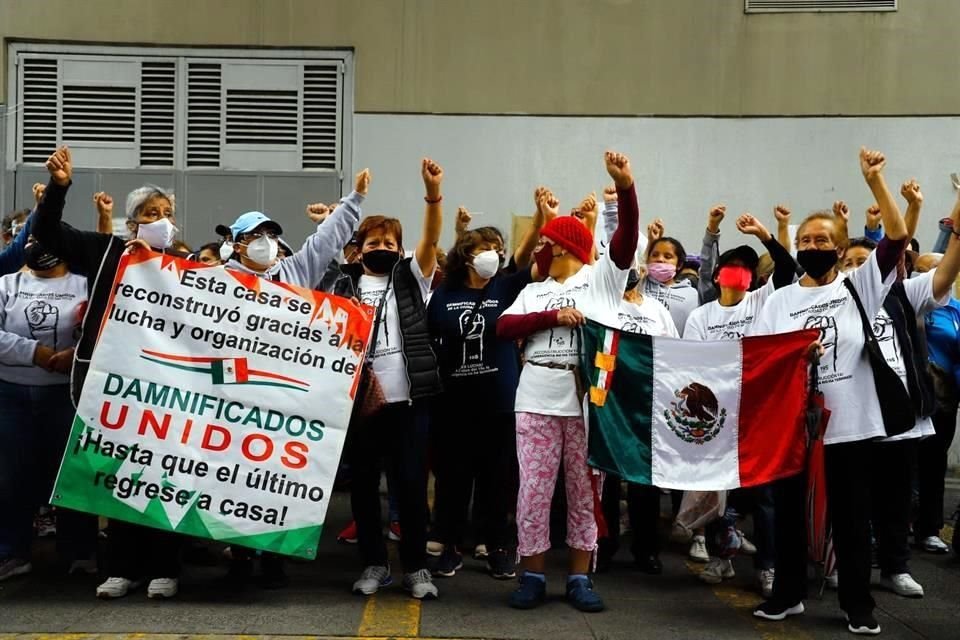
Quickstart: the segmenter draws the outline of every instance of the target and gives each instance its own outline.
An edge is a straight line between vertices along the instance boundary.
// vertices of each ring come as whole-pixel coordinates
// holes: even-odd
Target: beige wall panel
[[[356,109],[365,112],[715,115],[954,114],[960,111],[955,62],[960,56],[960,41],[952,31],[960,19],[960,0],[903,0],[897,13],[744,15],[743,0],[82,0],[0,0],[0,36],[7,38],[180,45],[356,47]],[[0,74],[6,74],[5,50],[0,53]],[[6,94],[6,79],[0,85],[0,102]]]

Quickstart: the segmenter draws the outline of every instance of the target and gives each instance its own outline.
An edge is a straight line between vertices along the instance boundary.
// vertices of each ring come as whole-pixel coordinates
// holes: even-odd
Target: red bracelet
[[[438,199],[432,200],[425,196],[424,199],[426,203],[431,204],[437,204],[441,202],[443,198],[442,195],[437,198]]]

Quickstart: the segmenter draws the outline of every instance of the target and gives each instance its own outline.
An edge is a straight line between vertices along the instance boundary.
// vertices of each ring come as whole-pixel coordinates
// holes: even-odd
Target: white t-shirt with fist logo
[[[87,300],[87,278],[71,273],[55,278],[39,278],[28,272],[19,272],[0,277],[0,380],[15,384],[42,386],[69,383],[69,375],[51,372],[33,364],[34,354],[38,344],[57,352],[74,347],[78,338]]]
[[[582,347],[577,328],[559,326],[535,333],[526,340],[524,354],[526,362],[521,374],[516,396],[515,411],[557,416],[578,416],[582,415],[581,400],[575,393],[576,385],[573,371],[537,366],[530,363],[561,365],[571,367],[579,364]],[[610,327],[619,327],[618,310],[624,291],[629,270],[620,270],[608,255],[603,255],[594,265],[585,265],[574,275],[561,283],[551,278],[545,281],[528,284],[503,315],[521,315],[573,307],[590,319]]]

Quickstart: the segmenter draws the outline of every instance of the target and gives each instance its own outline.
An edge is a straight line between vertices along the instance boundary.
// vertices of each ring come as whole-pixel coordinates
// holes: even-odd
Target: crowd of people
[[[960,398],[960,303],[951,293],[960,268],[960,201],[942,221],[936,251],[920,254],[914,240],[924,196],[915,180],[904,183],[905,215],[885,182],[883,153],[861,149],[860,169],[876,204],[867,209],[862,237],[845,203],[805,216],[795,228],[786,206],[775,207],[776,234],[747,212],[733,223],[738,233],[763,245],[763,256],[745,242],[719,250],[726,205],[710,207],[699,255],[690,255],[658,218],[641,231],[637,189],[628,157],[608,151],[603,158],[612,183],[564,214],[553,191],[536,188],[532,223],[510,254],[503,233],[493,226],[473,228],[469,210],[457,210],[454,247],[440,249],[444,171],[435,161],[423,159],[424,219],[412,243],[396,218],[360,212],[372,175],[361,170],[350,193],[336,204],[308,204],[304,213],[318,226],[297,251],[284,239],[282,226],[260,211],[247,212],[214,230],[216,240],[191,249],[178,239],[175,194],[151,184],[134,190],[125,198],[125,233],[115,234],[112,196],[96,193],[97,231],[79,230],[61,220],[74,169],[68,147],[55,150],[46,164],[51,180],[34,187],[36,206],[4,217],[0,286],[0,400],[0,581],[30,573],[34,519],[47,502],[108,303],[109,288],[124,252],[148,249],[355,299],[375,309],[373,329],[339,471],[349,488],[353,520],[337,537],[359,549],[361,571],[351,590],[366,597],[393,583],[385,538],[398,541],[403,587],[416,599],[437,598],[436,577],[452,578],[462,568],[467,539],[494,579],[519,579],[508,605],[529,610],[544,602],[547,590],[545,555],[552,546],[565,545],[570,556],[564,590],[571,606],[589,613],[605,609],[591,576],[610,569],[624,525],[632,531],[632,555],[639,571],[661,574],[661,488],[628,483],[590,469],[579,365],[583,349],[578,330],[588,319],[627,332],[710,342],[814,328],[821,332],[809,353],[831,416],[824,439],[827,491],[838,570],[830,576],[851,633],[879,634],[869,582],[875,552],[883,586],[906,598],[925,593],[909,571],[911,544],[926,553],[944,553],[944,476]],[[672,492],[674,535],[690,542],[689,559],[706,564],[699,578],[713,584],[734,577],[732,557],[752,553],[763,601],[753,614],[772,621],[803,613],[808,563],[803,475],[733,492]],[[149,597],[172,598],[178,592],[184,537],[122,521],[109,522],[103,557],[97,558],[98,518],[59,508],[55,511],[58,549],[66,571],[105,575],[95,595],[115,599],[146,583]],[[229,550],[231,584],[257,579],[277,589],[287,583],[283,557],[233,545]],[[390,511],[385,537],[379,486],[386,473]],[[747,515],[753,518],[753,542],[740,529]],[[429,508],[427,482],[435,478],[435,503]]]

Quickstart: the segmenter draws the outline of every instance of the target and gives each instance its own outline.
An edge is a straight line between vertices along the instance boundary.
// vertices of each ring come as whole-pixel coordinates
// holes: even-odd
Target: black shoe
[[[268,590],[284,588],[288,586],[289,582],[284,566],[284,559],[280,556],[270,553],[264,553],[261,557],[261,575],[258,582],[261,587]]]
[[[444,551],[438,559],[431,571],[433,576],[442,577],[451,577],[455,576],[456,572],[463,567],[462,555],[457,551],[453,545],[447,545]]]
[[[648,556],[641,556],[635,559],[635,565],[640,571],[649,575],[658,575],[662,574],[663,568],[662,563],[657,555],[650,555]]]
[[[787,605],[773,600],[769,600],[762,603],[754,609],[753,614],[756,617],[773,621],[781,621],[790,616],[803,614],[805,609],[802,601],[792,605]]]
[[[869,613],[854,615],[847,614],[848,629],[851,633],[859,635],[877,635],[881,633],[881,627],[871,612]]]
[[[512,556],[506,550],[498,549],[489,554],[487,561],[487,568],[493,578],[499,580],[504,580],[511,579],[516,577],[515,563]]]

